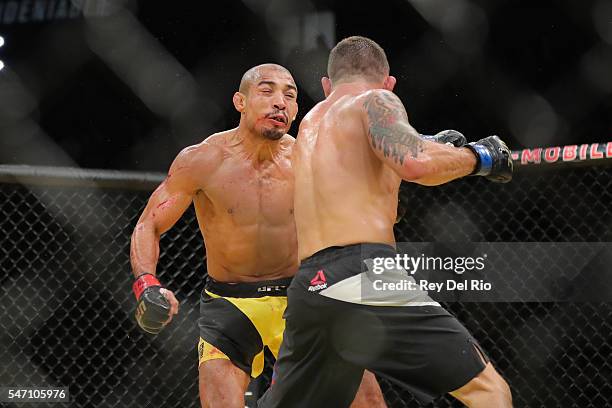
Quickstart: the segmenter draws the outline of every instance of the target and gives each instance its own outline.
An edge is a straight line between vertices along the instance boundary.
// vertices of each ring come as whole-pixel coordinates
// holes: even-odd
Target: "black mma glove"
[[[420,135],[423,139],[443,144],[450,144],[456,147],[462,147],[467,144],[467,140],[463,134],[455,130],[444,130],[434,135]]]
[[[477,161],[476,167],[471,175],[478,175],[483,176],[494,182],[504,183],[511,182],[513,170],[513,163],[510,150],[502,140],[497,136],[489,136],[478,141],[467,144],[465,147],[469,148],[475,154]]]
[[[155,276],[149,273],[146,273],[139,276],[135,281],[133,285],[133,291],[138,303],[136,310],[136,319],[140,327],[145,331],[152,334],[157,334],[163,329],[165,322],[170,318],[170,304],[160,291],[161,285]]]

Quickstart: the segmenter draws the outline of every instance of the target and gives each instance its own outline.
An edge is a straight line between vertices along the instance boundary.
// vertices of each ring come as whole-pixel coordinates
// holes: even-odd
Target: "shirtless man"
[[[398,191],[401,180],[427,185],[439,185],[467,175],[481,175],[498,182],[511,181],[512,167],[509,150],[499,138],[492,136],[460,148],[424,140],[410,125],[403,104],[392,91],[396,81],[390,74],[385,52],[372,40],[362,37],[351,37],[339,42],[329,55],[328,77],[322,80],[326,99],[314,107],[302,121],[293,154],[295,181],[295,211],[300,267],[289,288],[284,339],[275,368],[276,380],[259,402],[259,407],[347,407],[355,394],[365,368],[408,389],[424,403],[448,392],[470,407],[487,408],[506,408],[512,405],[509,387],[493,367],[476,341],[458,321],[423,291],[405,291],[402,296],[369,290],[373,258],[394,258],[396,254],[393,227],[396,217]],[[390,268],[389,276],[408,276],[404,270]],[[375,278],[389,279],[386,271]]]
[[[212,135],[200,144],[186,148],[176,157],[165,180],[152,195],[133,232],[131,246],[131,264],[136,280],[133,288],[138,303],[136,317],[138,324],[149,333],[158,333],[178,311],[179,304],[172,291],[163,288],[155,276],[159,253],[159,237],[172,227],[193,202],[206,249],[208,278],[201,296],[199,355],[199,390],[202,407],[241,408],[245,407],[244,394],[251,379],[260,375],[264,366],[264,345],[277,357],[284,327],[283,313],[286,306],[286,289],[298,268],[296,234],[293,213],[293,174],[290,158],[295,139],[287,133],[297,113],[297,88],[291,75],[283,66],[264,64],[251,69],[244,74],[238,91],[233,95],[233,104],[242,116],[237,128]],[[355,407],[385,406],[382,394],[374,376],[369,373],[362,378],[364,384],[355,400]]]

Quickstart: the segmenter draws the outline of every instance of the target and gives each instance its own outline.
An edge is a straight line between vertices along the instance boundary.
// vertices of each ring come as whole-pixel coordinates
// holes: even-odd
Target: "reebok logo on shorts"
[[[325,275],[323,270],[319,270],[310,282],[310,287],[309,285],[308,291],[312,292],[321,290],[327,288],[327,284]]]

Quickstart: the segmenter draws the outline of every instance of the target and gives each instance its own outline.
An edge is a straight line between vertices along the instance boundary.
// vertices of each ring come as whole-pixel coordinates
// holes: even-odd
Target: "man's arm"
[[[160,237],[176,223],[190,205],[194,195],[202,185],[202,179],[213,173],[218,155],[208,146],[199,145],[185,149],[175,159],[164,182],[157,188],[150,198],[136,226],[131,239],[130,260],[136,280],[133,285],[133,290],[138,303],[136,311],[136,320],[142,329],[153,334],[159,333],[163,327],[171,321],[173,315],[178,313],[179,304],[172,291],[165,289],[155,276],[160,251],[159,246]],[[194,175],[198,176],[198,181],[194,180]]]
[[[137,277],[145,273],[156,274],[156,268],[159,256],[159,243],[161,235],[170,229],[180,218],[190,205],[192,201],[192,197],[195,192],[195,186],[191,176],[190,162],[192,153],[187,150],[180,153],[171,166],[167,177],[154,192],[151,196],[146,207],[140,217],[131,237],[130,259],[134,276]]]
[[[383,162],[394,170],[402,179],[424,185],[439,185],[470,174],[473,172],[477,163],[475,155],[468,148],[459,148],[437,143],[423,139],[410,124],[404,107],[398,97],[390,91],[382,90],[374,90],[367,95],[364,104],[365,120],[370,144],[374,152]]]

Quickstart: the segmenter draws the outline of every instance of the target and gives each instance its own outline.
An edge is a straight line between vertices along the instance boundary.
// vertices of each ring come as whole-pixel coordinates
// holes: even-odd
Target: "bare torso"
[[[378,159],[370,147],[363,115],[364,92],[357,91],[343,96],[332,96],[317,105],[302,121],[294,150],[293,166],[295,174],[295,214],[299,248],[299,259],[303,259],[326,247],[364,242],[395,243],[393,228],[396,217],[398,192],[401,178]]]
[[[232,140],[232,130],[209,137],[206,142],[215,147],[222,157],[214,173],[196,193],[193,200],[199,225],[204,239],[207,256],[207,266],[209,275],[216,280],[226,282],[245,282],[275,279],[294,275],[297,269],[297,245],[293,209],[293,175],[290,158],[294,139],[286,135],[280,142],[280,147],[270,160],[261,161],[246,154],[240,143]]]

